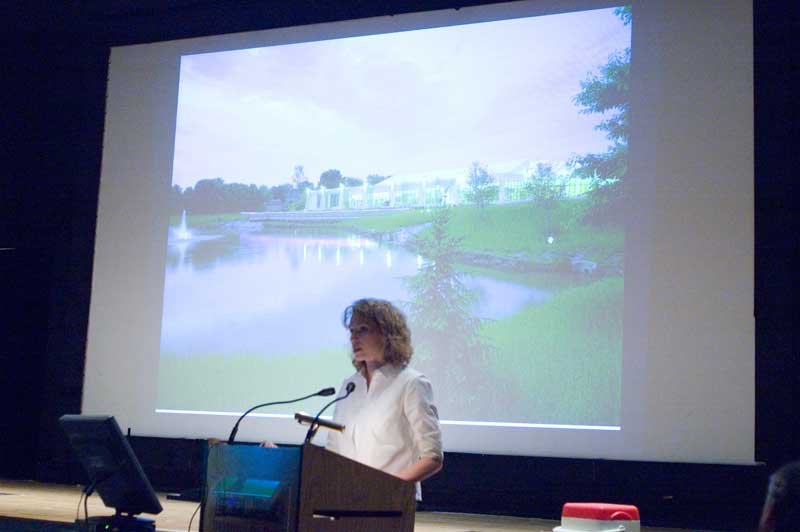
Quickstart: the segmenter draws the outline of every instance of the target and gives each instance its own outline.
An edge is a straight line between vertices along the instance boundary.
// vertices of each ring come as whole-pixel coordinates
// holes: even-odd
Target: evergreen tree
[[[604,131],[611,144],[605,153],[592,153],[572,158],[571,163],[577,176],[592,179],[592,207],[588,213],[589,220],[596,222],[622,221],[624,193],[624,182],[628,168],[629,103],[630,87],[630,47],[612,54],[605,65],[601,66],[598,73],[591,74],[580,83],[581,90],[573,99],[574,103],[582,108],[580,112],[584,114],[603,114],[608,116],[596,126],[598,130]],[[615,13],[627,26],[631,23],[631,6],[616,8]]]

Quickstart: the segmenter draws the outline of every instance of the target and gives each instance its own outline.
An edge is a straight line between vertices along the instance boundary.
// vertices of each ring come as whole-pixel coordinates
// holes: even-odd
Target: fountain
[[[186,212],[185,208],[182,212],[181,223],[179,227],[173,231],[175,235],[178,240],[188,240],[192,238],[192,234],[190,230],[188,230],[186,220]]]

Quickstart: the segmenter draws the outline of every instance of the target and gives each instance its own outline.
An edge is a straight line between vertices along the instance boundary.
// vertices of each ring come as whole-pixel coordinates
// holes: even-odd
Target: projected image
[[[627,177],[630,7],[618,8],[185,56],[181,63],[158,384],[159,411],[241,412],[256,403],[297,397],[333,385],[351,373],[348,335],[341,323],[341,311],[360,297],[388,298],[407,312],[416,353],[411,365],[430,376],[443,421],[619,427],[621,390],[625,181]]]

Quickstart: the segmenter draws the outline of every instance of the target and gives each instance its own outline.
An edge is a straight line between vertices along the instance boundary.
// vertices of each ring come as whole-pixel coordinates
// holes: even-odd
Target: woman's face
[[[369,363],[385,363],[385,340],[374,321],[370,320],[358,315],[354,315],[351,320],[349,325],[351,345],[355,361]]]

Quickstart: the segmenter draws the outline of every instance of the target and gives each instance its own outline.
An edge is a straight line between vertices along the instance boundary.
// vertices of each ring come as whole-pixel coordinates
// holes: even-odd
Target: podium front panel
[[[299,488],[300,448],[265,449],[257,446],[221,445],[210,446],[207,465],[202,522],[202,531],[249,532],[261,531],[268,532],[295,532]]]
[[[299,505],[298,528],[304,532],[412,532],[414,527],[415,505],[415,486],[392,475],[312,445],[305,445],[302,450],[301,489]]]

